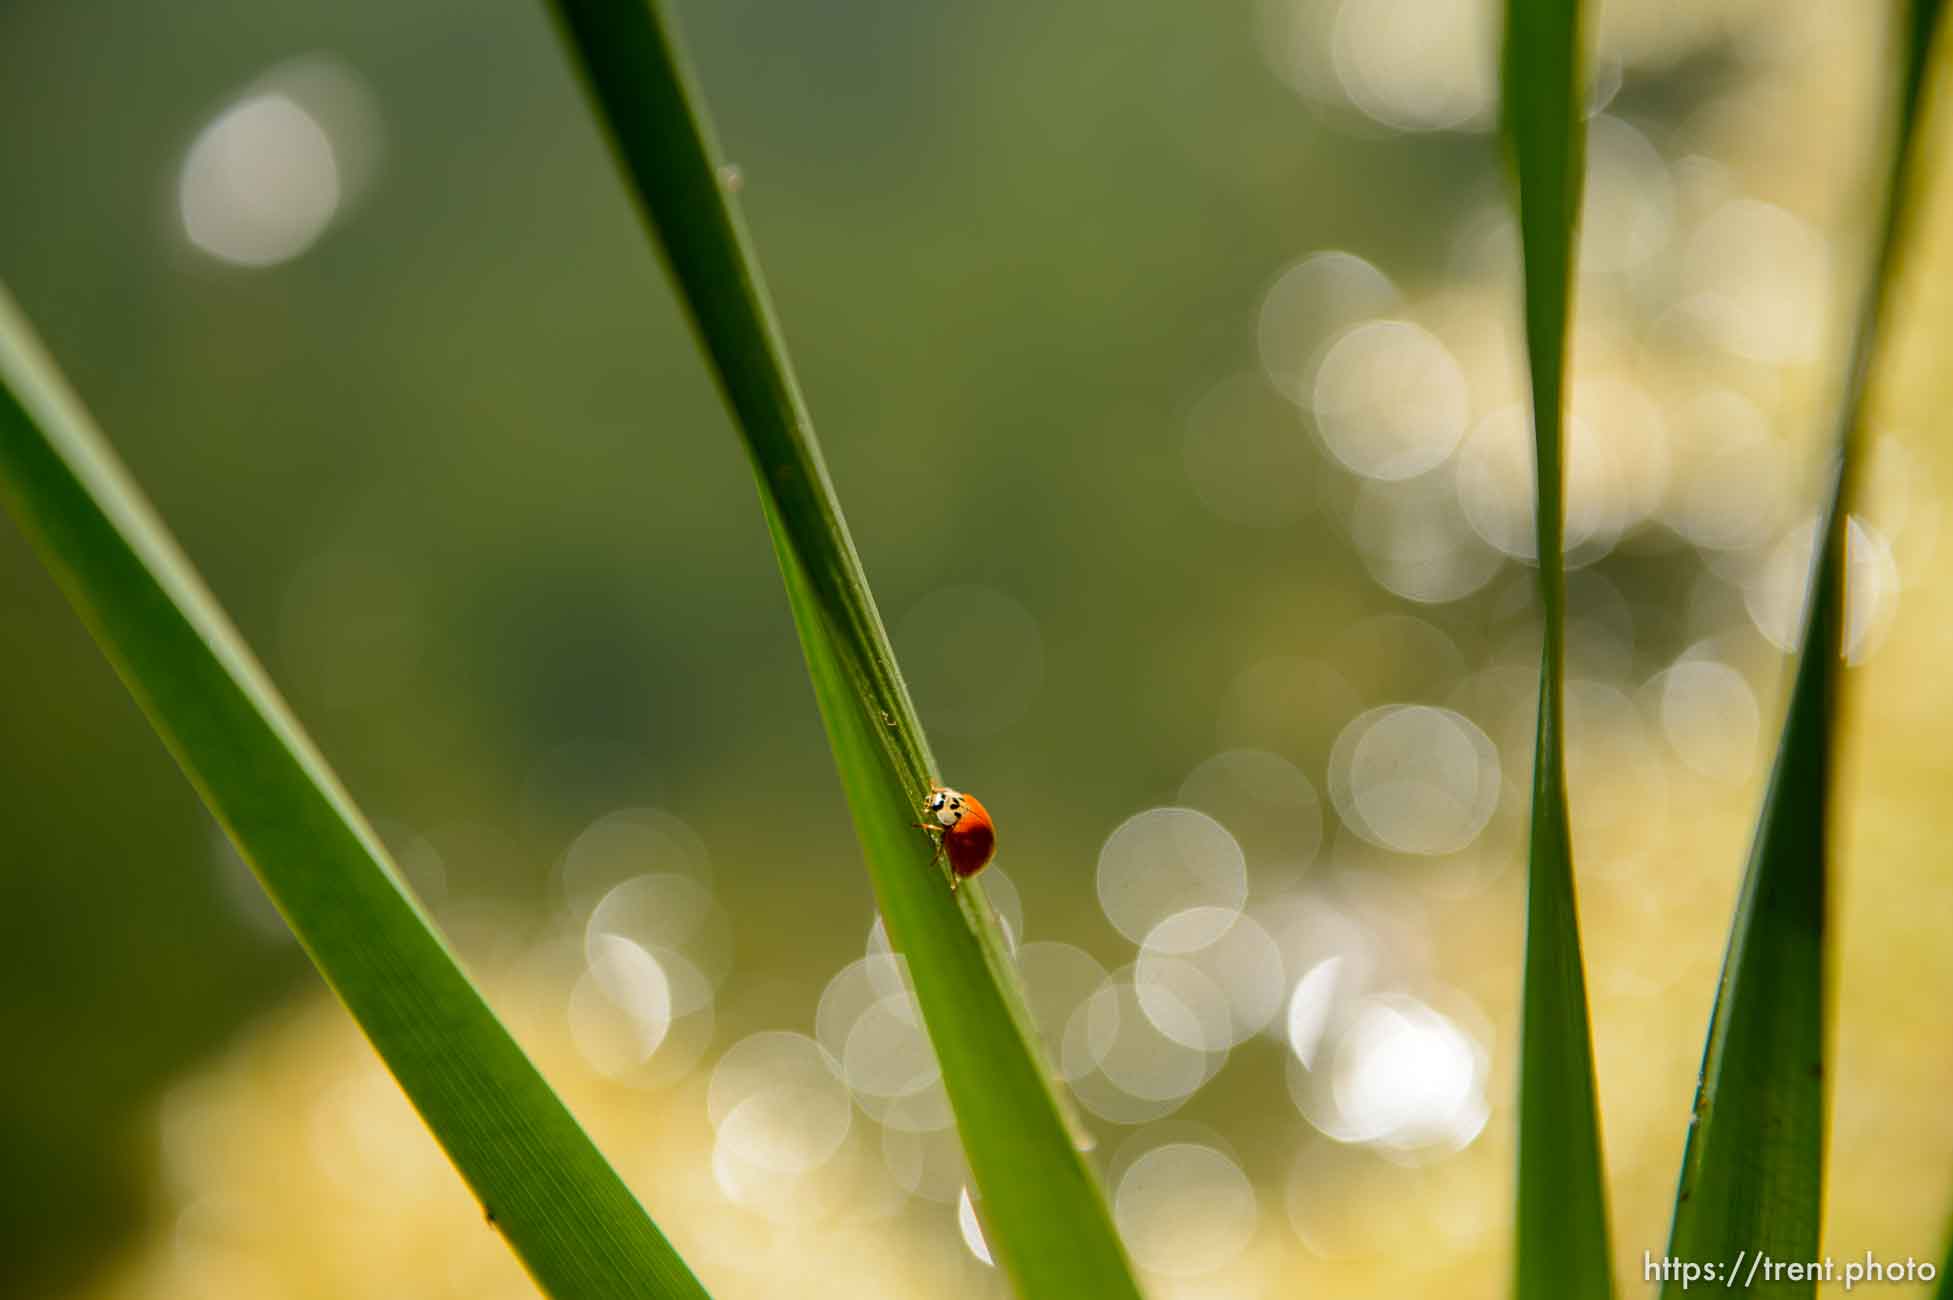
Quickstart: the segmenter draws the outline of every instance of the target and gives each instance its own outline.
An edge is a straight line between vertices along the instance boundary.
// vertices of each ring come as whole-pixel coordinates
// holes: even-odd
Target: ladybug
[[[953,894],[961,881],[977,874],[992,860],[995,850],[995,832],[991,818],[981,803],[973,796],[940,786],[933,789],[923,807],[924,816],[934,820],[915,824],[937,838],[935,860],[947,859],[952,872],[951,889]]]

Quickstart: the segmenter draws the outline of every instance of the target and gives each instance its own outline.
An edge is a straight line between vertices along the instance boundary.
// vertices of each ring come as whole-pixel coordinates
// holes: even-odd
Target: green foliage
[[[815,690],[890,938],[905,957],[965,1147],[991,1249],[1022,1295],[1037,1297],[1136,1297],[1137,1289],[1098,1184],[1074,1142],[1074,1132],[1039,1049],[996,923],[976,880],[952,897],[927,837],[911,826],[935,777],[934,765],[832,489],[743,228],[732,205],[700,99],[690,83],[668,13],[641,0],[558,0],[555,11],[745,439]]]
[[[556,1296],[704,1297],[705,1292],[475,990],[388,859],[386,852],[123,469],[5,294],[0,290],[0,494],[152,723],[341,1000],[353,1014],[483,1205],[542,1289]]]
[[[1584,150],[1580,6],[1576,0],[1512,0],[1507,9],[1503,75],[1503,132],[1515,174],[1524,256],[1524,298],[1535,433],[1538,565],[1545,629],[1535,751],[1522,1021],[1515,1294],[1521,1297],[1607,1297],[1613,1292],[1590,1029],[1574,890],[1564,759],[1564,372]]]
[[[1711,1025],[1680,1178],[1669,1252],[1675,1258],[1731,1265],[1744,1251],[1777,1259],[1813,1259],[1819,1254],[1824,1176],[1829,846],[1845,621],[1847,512],[1863,428],[1868,374],[1882,331],[1907,212],[1906,191],[1931,45],[1939,14],[1938,0],[1912,0],[1901,34],[1898,123],[1875,259],[1859,318],[1840,416],[1840,465],[1825,510],[1789,708],[1744,879]],[[1757,1294],[1814,1295],[1815,1282],[1758,1281]],[[1664,1295],[1680,1295],[1679,1280],[1664,1287]]]
[[[540,1285],[555,1295],[703,1296],[704,1291],[470,985],[362,819],[0,291],[0,494],[168,745],[490,1213]],[[999,927],[977,881],[952,898],[913,819],[938,773],[846,526],[670,17],[647,0],[554,0],[563,31],[744,439],[819,708],[889,934],[906,958],[966,1148],[991,1249],[1022,1295],[1137,1297],[1137,1289],[1063,1095],[1041,1060]],[[1728,1265],[1741,1251],[1784,1259],[1818,1257],[1824,1178],[1828,897],[1845,610],[1845,521],[1860,460],[1867,386],[1911,209],[1906,197],[1940,4],[1902,0],[1897,55],[1898,127],[1874,269],[1861,307],[1840,419],[1840,459],[1825,510],[1787,714],[1732,927],[1680,1177],[1669,1255]],[[1502,133],[1515,176],[1535,435],[1539,580],[1545,627],[1535,744],[1521,1054],[1515,1292],[1520,1298],[1612,1295],[1608,1220],[1565,777],[1565,378],[1583,167],[1582,7],[1577,0],[1507,0]],[[1809,1283],[1756,1285],[1759,1294],[1811,1294]],[[1953,1300],[1952,1253],[1937,1294]],[[1078,377],[1052,380],[1053,404]]]

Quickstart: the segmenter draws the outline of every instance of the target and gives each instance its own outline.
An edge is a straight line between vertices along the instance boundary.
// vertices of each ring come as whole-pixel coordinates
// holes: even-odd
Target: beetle
[[[988,865],[995,853],[995,832],[992,820],[986,809],[974,796],[938,785],[933,788],[923,806],[924,815],[932,820],[913,824],[936,838],[936,862],[947,858],[951,871],[951,890],[953,894],[961,881],[975,875]]]

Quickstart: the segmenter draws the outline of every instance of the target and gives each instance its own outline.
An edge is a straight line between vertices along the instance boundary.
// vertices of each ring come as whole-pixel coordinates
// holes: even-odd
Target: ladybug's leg
[[[915,828],[925,830],[933,839],[935,851],[931,860],[931,865],[935,865],[943,861],[945,856],[945,846],[942,827],[923,823],[911,823]]]
[[[948,867],[947,860],[946,828],[936,825],[921,823],[911,823],[915,828],[925,830],[934,841],[934,850],[930,865],[944,867],[949,879],[951,894],[955,894],[960,880],[953,868]]]

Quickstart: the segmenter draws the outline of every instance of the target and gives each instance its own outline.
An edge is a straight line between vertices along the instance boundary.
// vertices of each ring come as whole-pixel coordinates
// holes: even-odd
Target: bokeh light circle
[[[1278,391],[1299,405],[1307,403],[1324,352],[1337,335],[1355,323],[1384,315],[1396,305],[1399,293],[1389,279],[1371,263],[1348,251],[1328,250],[1310,254],[1284,270],[1265,294],[1257,319],[1257,345],[1264,373]]]
[[[1462,715],[1448,709],[1422,705],[1390,705],[1368,711],[1351,722],[1331,749],[1329,779],[1331,798],[1346,825],[1368,842],[1397,852],[1427,855],[1454,853],[1468,847],[1485,828],[1497,806],[1502,780],[1497,750],[1484,732]]]
[[[1137,945],[1165,917],[1196,907],[1215,909],[1210,923],[1220,927],[1220,918],[1238,914],[1247,899],[1248,885],[1245,857],[1238,842],[1218,821],[1204,813],[1183,807],[1159,807],[1137,814],[1116,828],[1101,847],[1097,871],[1097,893],[1106,916],[1121,933]],[[1213,929],[1208,939],[1218,938],[1224,927]],[[1188,943],[1200,936],[1186,935]]]
[[[1414,478],[1445,462],[1463,436],[1470,416],[1470,394],[1463,371],[1444,344],[1422,327],[1402,320],[1374,320],[1352,327],[1333,342],[1317,370],[1311,403],[1319,433],[1335,458],[1359,477],[1391,481]]]
[[[1124,1171],[1113,1194],[1114,1214],[1122,1237],[1143,1269],[1173,1277],[1198,1277],[1228,1266],[1246,1250],[1258,1226],[1258,1206],[1254,1188],[1238,1164],[1223,1152],[1202,1144],[1175,1142],[1145,1152]]]

